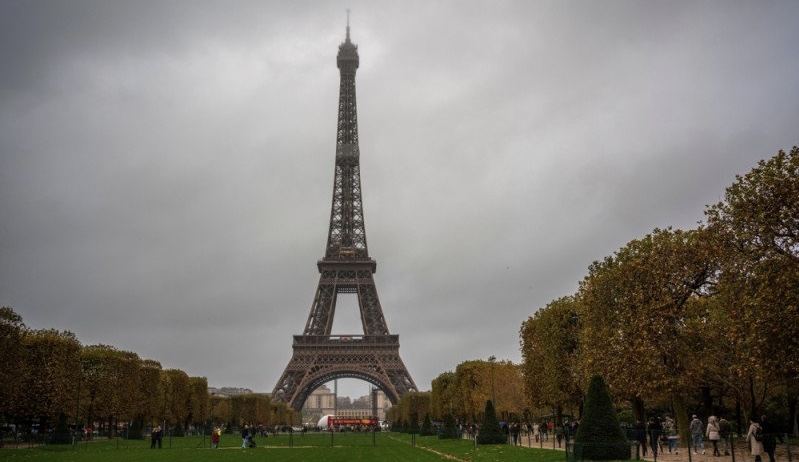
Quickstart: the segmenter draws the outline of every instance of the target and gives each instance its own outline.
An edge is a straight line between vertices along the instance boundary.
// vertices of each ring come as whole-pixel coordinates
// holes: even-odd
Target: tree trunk
[[[754,386],[754,379],[750,374],[749,379],[749,385],[750,405],[750,409],[749,420],[756,420],[758,416],[757,411],[757,407]]]
[[[643,400],[639,397],[634,397],[631,402],[631,406],[636,420],[642,422],[646,422],[647,420],[645,413],[645,408]]]
[[[683,396],[679,394],[675,394],[673,398],[673,403],[678,432],[681,441],[686,448],[690,447],[691,438],[689,426],[690,426],[688,413]]]

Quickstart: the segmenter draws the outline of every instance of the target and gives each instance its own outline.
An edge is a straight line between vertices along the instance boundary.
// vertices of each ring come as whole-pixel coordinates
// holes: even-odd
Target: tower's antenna
[[[349,25],[350,10],[348,9],[346,10],[347,16],[346,36],[346,41],[349,42],[350,42],[350,23]]]

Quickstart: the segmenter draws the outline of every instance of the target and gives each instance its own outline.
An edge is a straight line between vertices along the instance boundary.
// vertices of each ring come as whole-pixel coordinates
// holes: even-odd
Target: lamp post
[[[488,358],[488,360],[491,365],[491,382],[492,398],[492,402],[494,406],[495,409],[497,409],[497,405],[495,397],[494,374],[494,364],[497,358],[493,355]]]
[[[78,372],[77,389],[76,402],[75,421],[73,433],[73,449],[76,449],[77,445],[78,428],[78,424],[80,403],[80,392],[83,373],[82,363],[80,362]]]

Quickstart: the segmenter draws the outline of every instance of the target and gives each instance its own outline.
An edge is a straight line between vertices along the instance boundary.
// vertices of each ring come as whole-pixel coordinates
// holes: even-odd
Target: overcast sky
[[[550,301],[575,292],[589,265],[657,227],[694,228],[734,179],[778,151],[799,144],[799,2],[791,1],[320,1],[0,1],[0,305],[12,307],[29,327],[69,329],[85,344],[104,343],[208,379],[210,386],[237,386],[270,393],[291,356],[292,335],[302,333],[319,277],[315,263],[324,253],[330,217],[339,79],[335,52],[345,36],[346,8],[351,9],[351,34],[361,53],[357,84],[363,196],[369,251],[378,264],[375,281],[390,331],[400,336],[400,354],[420,389],[429,390],[431,379],[467,360],[495,357],[520,362],[518,331],[522,322]],[[333,333],[362,333],[353,300],[341,297]],[[365,381],[342,384],[343,394],[366,395]]]

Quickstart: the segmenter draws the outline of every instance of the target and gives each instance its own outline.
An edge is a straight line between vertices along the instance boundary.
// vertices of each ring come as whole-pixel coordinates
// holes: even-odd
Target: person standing
[[[246,450],[248,441],[249,435],[249,429],[248,425],[245,424],[241,431],[242,443],[242,444],[241,448]]]
[[[155,450],[157,443],[157,432],[159,427],[156,427],[152,429],[151,434],[151,444],[150,448]]]
[[[718,445],[720,438],[720,426],[718,420],[715,416],[709,416],[708,423],[706,429],[706,435],[711,442],[713,446],[713,456],[720,456]]]
[[[697,447],[701,448],[702,454],[705,455],[705,448],[703,438],[704,431],[704,427],[703,423],[696,414],[693,414],[692,419],[689,426],[691,433],[692,437],[693,453],[697,455]]]
[[[762,435],[762,430],[760,427],[759,423],[751,419],[749,428],[746,436],[746,440],[751,448],[751,455],[755,457],[754,462],[762,462],[761,456],[763,449],[761,441],[762,437],[757,435]]]
[[[218,447],[220,436],[220,432],[218,428],[214,428],[211,435],[211,448],[213,449],[217,449]]]

